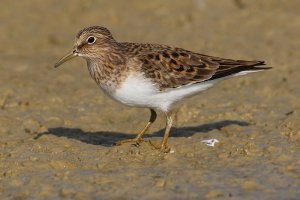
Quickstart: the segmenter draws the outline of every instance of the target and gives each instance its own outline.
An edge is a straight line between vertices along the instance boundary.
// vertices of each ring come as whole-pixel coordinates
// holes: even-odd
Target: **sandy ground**
[[[300,199],[300,68],[299,64],[300,50],[300,4],[298,0],[281,1],[205,0],[183,1],[177,0],[131,1],[91,1],[29,0],[25,1],[1,0],[0,13],[0,68],[0,199],[7,199],[281,199]],[[111,100],[103,94],[89,76],[83,59],[75,59],[56,70],[52,65],[63,55],[72,48],[74,35],[80,29],[90,25],[102,25],[108,27],[119,41],[162,43],[212,55],[231,58],[265,60],[273,69],[268,71],[225,81],[206,92],[187,100],[178,110],[176,117],[176,126],[172,131],[169,143],[173,153],[164,154],[154,150],[147,142],[138,147],[130,145],[113,146],[114,142],[120,139],[133,137],[145,124],[149,116],[148,110],[126,107]],[[165,122],[165,118],[161,114],[146,138],[160,142]],[[200,140],[214,138],[220,141],[215,147],[206,146]]]

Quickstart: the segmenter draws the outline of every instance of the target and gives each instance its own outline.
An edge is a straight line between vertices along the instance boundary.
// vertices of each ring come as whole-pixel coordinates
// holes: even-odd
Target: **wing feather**
[[[138,56],[141,62],[142,62],[141,69],[144,73],[146,77],[150,78],[163,90],[171,88],[177,88],[186,85],[194,84],[205,81],[225,77],[242,71],[251,70],[258,70],[269,69],[266,67],[256,67],[266,64],[262,61],[248,61],[227,59],[199,54],[179,48],[172,48],[165,46],[158,48],[153,48],[156,50],[149,51],[145,51]]]

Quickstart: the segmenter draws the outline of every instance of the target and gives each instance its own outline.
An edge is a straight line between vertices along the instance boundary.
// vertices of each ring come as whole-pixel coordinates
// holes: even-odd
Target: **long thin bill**
[[[79,55],[77,53],[74,49],[72,52],[70,52],[60,59],[54,66],[56,68],[58,67],[67,61]]]

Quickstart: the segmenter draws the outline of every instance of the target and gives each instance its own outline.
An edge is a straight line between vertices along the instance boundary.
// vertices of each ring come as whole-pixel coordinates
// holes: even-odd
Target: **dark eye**
[[[93,36],[89,36],[87,39],[87,43],[89,44],[93,44],[96,40],[97,39]]]

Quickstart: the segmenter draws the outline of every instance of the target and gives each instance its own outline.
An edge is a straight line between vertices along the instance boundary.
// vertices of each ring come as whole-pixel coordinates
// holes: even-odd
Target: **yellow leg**
[[[150,109],[151,114],[150,117],[149,121],[143,129],[136,137],[137,138],[131,139],[129,139],[121,140],[117,142],[116,141],[116,145],[122,145],[122,144],[130,142],[137,143],[137,144],[144,141],[143,136],[147,130],[148,130],[151,125],[156,119],[157,115],[155,111],[152,109]]]
[[[150,142],[150,144],[156,148],[157,149],[159,149],[164,152],[169,152],[170,149],[167,146],[167,142],[172,125],[173,121],[173,120],[170,113],[166,113],[166,127],[163,139],[160,146],[157,146]]]
[[[167,145],[167,142],[169,135],[172,125],[173,121],[171,115],[170,115],[167,113],[166,115],[167,121],[165,133],[161,144],[161,149],[162,151],[166,151],[168,149],[166,143]]]

